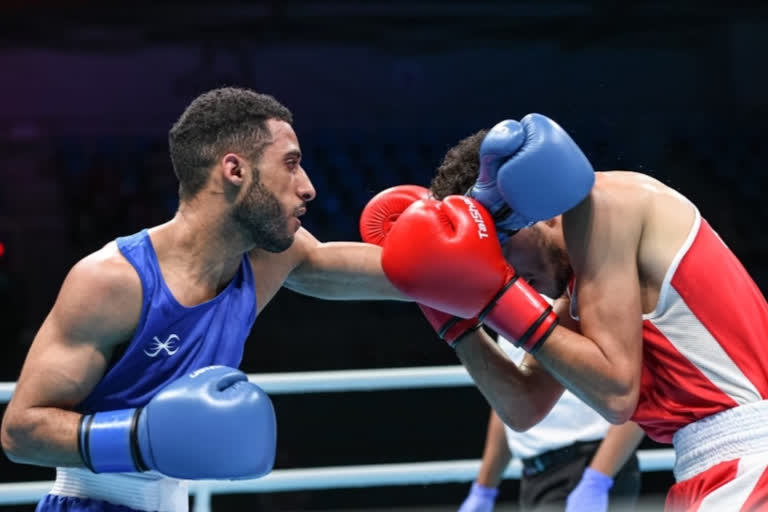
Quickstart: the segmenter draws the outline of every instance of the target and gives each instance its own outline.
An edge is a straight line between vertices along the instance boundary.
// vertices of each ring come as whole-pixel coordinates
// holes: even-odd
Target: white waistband
[[[676,456],[674,471],[675,477],[678,482],[689,479],[721,462],[738,459],[746,455],[768,451],[768,401],[763,400],[726,410],[685,426],[674,435],[673,440]]]
[[[172,512],[188,512],[188,487],[186,482],[162,476],[158,474],[122,473],[110,473],[96,474],[88,470],[77,468],[57,468],[56,480],[50,494],[65,496],[97,499],[143,511]]]

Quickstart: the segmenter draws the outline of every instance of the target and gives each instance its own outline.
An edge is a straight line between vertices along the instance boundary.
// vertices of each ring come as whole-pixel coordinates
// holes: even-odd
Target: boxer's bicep
[[[456,353],[477,387],[505,424],[517,431],[525,431],[533,426],[546,416],[563,392],[563,388],[547,370],[529,356],[525,356],[520,365],[516,363],[519,352],[514,351],[512,357],[482,329],[476,329],[465,336],[456,346]]]
[[[103,375],[112,352],[117,344],[130,338],[141,311],[141,287],[137,276],[133,277],[110,264],[86,258],[75,266],[66,278],[54,305],[35,337],[23,366],[17,385],[3,421],[3,446],[7,449],[21,451],[20,457],[34,463],[43,463],[34,455],[49,450],[53,453],[70,448],[79,415],[69,411],[89,394]]]
[[[589,236],[583,244],[575,244],[573,250],[569,244],[569,252],[577,279],[576,288],[576,299],[581,333],[595,343],[610,366],[617,381],[621,381],[636,389],[639,384],[642,349],[642,314],[641,293],[637,263],[637,254],[641,228],[625,218],[621,224],[607,216],[603,216],[602,224],[596,221]]]
[[[84,399],[102,375],[106,365],[106,355],[99,350],[98,342],[88,339],[79,338],[66,331],[66,327],[56,317],[56,313],[52,312],[40,328],[28,352],[13,398],[12,405],[22,407],[52,407],[71,408]]]
[[[115,346],[130,339],[137,324],[141,310],[141,284],[132,268],[118,267],[113,262],[94,261],[87,258],[73,267],[64,282],[54,305],[34,339],[23,368],[19,388],[29,379],[50,389],[51,398],[59,398],[62,405],[74,405],[87,394],[101,377]]]

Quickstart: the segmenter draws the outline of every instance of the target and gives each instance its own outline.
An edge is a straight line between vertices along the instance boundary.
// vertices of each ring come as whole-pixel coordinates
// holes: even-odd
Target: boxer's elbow
[[[512,430],[519,433],[526,432],[537,424],[542,419],[531,416],[523,416],[519,415],[499,414],[499,416],[505,424],[507,426]]]
[[[524,432],[532,427],[534,423],[516,414],[510,414],[510,412],[505,410],[498,410],[497,408],[496,412],[503,423],[512,430],[516,432]]]
[[[10,407],[4,416],[0,432],[0,443],[5,454],[9,460],[17,463],[36,464],[41,444],[37,438],[39,431],[39,422],[35,415],[23,410],[19,412]]]
[[[627,422],[635,412],[639,398],[639,378],[637,383],[633,378],[622,382],[618,383],[611,393],[604,396],[601,406],[598,410],[606,420],[610,423],[618,425]]]
[[[519,432],[524,432],[537,425],[540,421],[544,419],[551,409],[546,404],[539,402],[532,402],[523,409],[517,404],[513,404],[495,409],[497,414],[504,424],[514,431]]]
[[[545,379],[526,378],[513,389],[498,398],[493,402],[495,411],[500,418],[508,427],[517,432],[525,432],[540,423],[555,407],[563,392],[563,387],[548,374]]]
[[[606,408],[601,411],[602,416],[611,424],[619,425],[629,421],[636,407],[636,401],[632,401],[624,398],[615,398],[610,401]]]
[[[22,463],[27,461],[25,445],[28,446],[29,428],[18,414],[14,414],[9,410],[3,419],[2,426],[0,429],[0,443],[4,452],[8,459],[14,462]]]

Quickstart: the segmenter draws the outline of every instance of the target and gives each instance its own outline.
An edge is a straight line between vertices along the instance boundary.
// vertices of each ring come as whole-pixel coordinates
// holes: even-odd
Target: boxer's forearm
[[[6,454],[12,461],[20,463],[54,467],[59,466],[71,466],[84,467],[78,448],[78,427],[81,415],[75,412],[49,407],[32,407],[21,411],[11,411],[4,419],[2,427],[2,447]]]
[[[615,424],[621,424],[627,421],[636,407],[639,391],[639,360],[635,361],[631,354],[612,352],[590,339],[569,329],[558,326],[552,333],[535,355],[536,360],[543,366],[569,390],[598,412],[608,421]]]
[[[544,371],[538,368],[531,371],[527,367],[518,368],[481,328],[467,335],[455,346],[457,355],[477,386],[504,423],[514,430],[524,431],[536,424],[546,415],[562,393],[563,389],[559,383]]]
[[[310,250],[307,259],[293,271],[286,282],[286,286],[297,292],[320,298],[334,300],[410,300],[394,287],[384,274],[381,264],[381,248],[371,244],[348,242],[334,242],[320,244]]]

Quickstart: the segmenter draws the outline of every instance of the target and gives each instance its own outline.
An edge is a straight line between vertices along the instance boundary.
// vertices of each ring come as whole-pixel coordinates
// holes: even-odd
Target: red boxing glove
[[[370,200],[362,212],[360,219],[360,232],[363,241],[382,246],[391,228],[405,210],[417,200],[429,198],[429,190],[423,187],[415,185],[400,185],[385,190],[379,193]],[[452,346],[467,333],[477,328],[480,324],[476,318],[467,319],[459,318],[419,304],[421,310],[438,335]]]
[[[399,216],[398,222],[391,227],[383,246],[382,261],[383,269],[390,280],[399,290],[420,303],[462,318],[477,317],[500,334],[530,352],[535,352],[557,324],[557,317],[548,303],[522,279],[504,259],[497,238],[492,218],[485,209],[473,199],[462,196],[449,196],[445,200],[423,199],[414,203]]]
[[[384,190],[375,195],[366,205],[359,220],[359,227],[362,240],[367,243],[382,246],[391,228],[405,210],[416,201],[429,198],[429,189],[416,185],[399,185]]]

